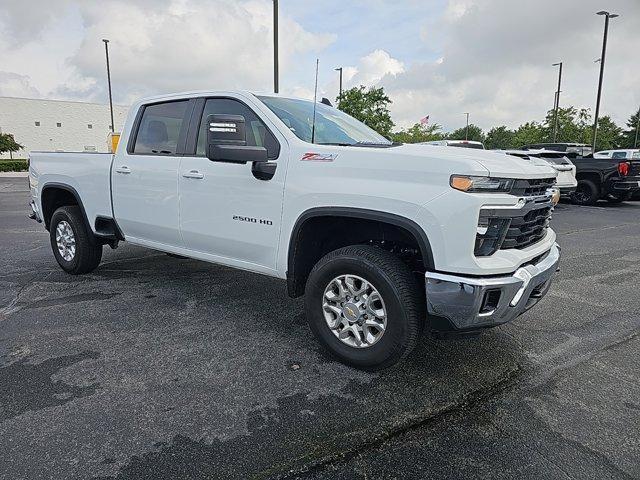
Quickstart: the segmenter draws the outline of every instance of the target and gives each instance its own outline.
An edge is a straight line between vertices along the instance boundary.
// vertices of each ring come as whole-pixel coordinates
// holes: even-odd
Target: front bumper
[[[512,320],[534,306],[547,292],[551,283],[551,278],[558,268],[560,257],[560,247],[555,243],[545,256],[534,264],[525,265],[509,276],[487,277],[467,277],[431,272],[425,274],[427,309],[430,316],[446,320],[454,330],[472,330],[499,325]]]
[[[571,194],[575,192],[577,188],[577,186],[558,186],[559,190],[560,190],[560,194],[562,197],[571,195]]]

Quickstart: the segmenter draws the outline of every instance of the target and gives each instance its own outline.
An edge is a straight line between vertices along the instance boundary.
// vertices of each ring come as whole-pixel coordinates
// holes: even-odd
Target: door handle
[[[131,173],[131,170],[126,166],[124,165],[114,170],[118,173],[127,174]]]
[[[191,170],[187,172],[184,172],[182,176],[185,178],[198,179],[202,179],[204,178],[204,174],[199,172],[196,170]]]

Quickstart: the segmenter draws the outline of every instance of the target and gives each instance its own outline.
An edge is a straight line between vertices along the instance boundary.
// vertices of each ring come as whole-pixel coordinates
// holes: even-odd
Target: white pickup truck
[[[341,361],[361,368],[378,369],[398,362],[415,346],[422,331],[475,332],[510,321],[537,303],[547,293],[561,254],[549,222],[558,194],[554,187],[556,170],[514,157],[478,150],[392,143],[363,124],[329,105],[281,96],[222,91],[176,94],[145,99],[133,105],[115,154],[31,152],[30,161],[31,217],[45,224],[57,263],[70,274],[88,273],[99,266],[104,244],[115,248],[120,241],[285,279],[292,298],[304,295],[307,320],[319,341]]]

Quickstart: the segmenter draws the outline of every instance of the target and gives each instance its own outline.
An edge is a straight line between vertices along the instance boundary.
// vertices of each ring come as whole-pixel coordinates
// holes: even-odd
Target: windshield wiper
[[[361,141],[359,142],[350,143],[338,142],[316,142],[317,145],[323,145],[344,146],[367,147],[390,147],[396,145],[392,143],[372,142],[367,142]]]
[[[373,147],[389,147],[394,146],[394,143],[390,142],[383,142],[355,142],[357,143],[353,144],[354,146]]]

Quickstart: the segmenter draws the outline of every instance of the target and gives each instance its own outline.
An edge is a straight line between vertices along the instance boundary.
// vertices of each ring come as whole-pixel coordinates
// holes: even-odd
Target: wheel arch
[[[70,185],[57,182],[47,182],[42,188],[40,195],[43,218],[43,221],[46,229],[49,230],[51,218],[56,209],[62,206],[70,206],[75,205],[80,208],[87,231],[93,233],[82,201],[76,189]],[[73,199],[71,202],[70,197]]]
[[[308,258],[304,247],[309,228],[306,228],[312,220],[324,219],[328,220],[335,219],[351,219],[376,223],[381,227],[390,226],[405,233],[408,237],[413,239],[420,252],[422,266],[426,270],[435,270],[435,265],[431,245],[425,232],[416,222],[404,216],[388,212],[352,207],[336,207],[329,206],[312,208],[302,213],[295,222],[289,241],[287,260],[287,287],[289,296],[294,297],[302,296],[308,275],[318,258]]]

